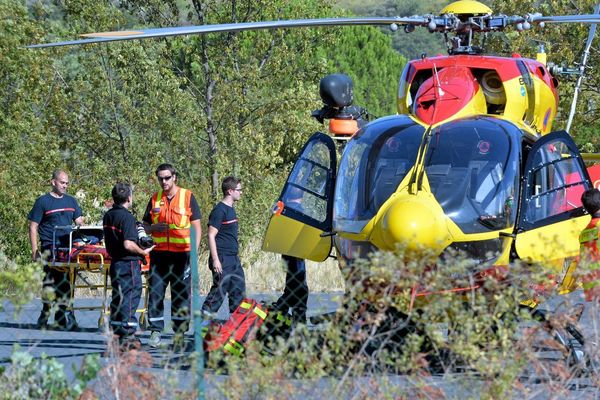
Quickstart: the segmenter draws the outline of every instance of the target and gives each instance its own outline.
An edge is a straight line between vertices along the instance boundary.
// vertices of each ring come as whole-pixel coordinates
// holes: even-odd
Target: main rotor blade
[[[543,22],[546,23],[583,23],[587,24],[600,23],[600,14],[596,13],[592,14],[573,15],[557,16],[544,16],[540,14],[531,14],[524,18],[530,22],[537,23]]]
[[[244,31],[249,30],[306,27],[335,26],[362,25],[408,25],[423,26],[429,24],[430,18],[419,16],[412,17],[365,17],[343,18],[332,18],[297,20],[252,22],[178,27],[147,29],[93,33],[80,35],[89,39],[30,45],[27,48],[38,48],[87,44],[92,43],[163,37],[182,35],[215,33]]]
[[[592,24],[590,28],[588,36],[584,50],[582,61],[580,67],[580,74],[577,80],[569,115],[566,127],[566,131],[570,133],[570,130],[573,120],[576,109],[577,100],[583,78],[592,42],[595,36],[597,24]],[[600,3],[595,6],[594,11],[596,14],[600,12]]]

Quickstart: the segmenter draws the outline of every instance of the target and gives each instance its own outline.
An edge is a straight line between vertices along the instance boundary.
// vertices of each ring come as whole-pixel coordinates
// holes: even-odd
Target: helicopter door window
[[[527,178],[529,183],[524,204],[525,209],[524,216],[524,224],[530,226],[535,226],[548,219],[570,219],[570,212],[582,209],[581,196],[589,185],[581,163],[577,156],[566,143],[559,139],[545,144],[539,148],[533,156],[532,166],[528,172]]]
[[[343,155],[336,180],[336,186],[334,206],[334,229],[358,234],[368,222],[372,219],[383,204],[397,191],[400,184],[414,165],[418,151],[425,129],[406,116],[396,116],[373,122],[365,127],[358,135],[349,142]]]
[[[285,214],[290,212],[300,214],[320,223],[324,223],[327,218],[327,211],[328,201],[327,196],[331,174],[329,170],[330,166],[330,151],[326,144],[319,141],[315,141],[308,145],[296,163],[288,179],[288,183],[282,194],[281,198],[286,208]]]

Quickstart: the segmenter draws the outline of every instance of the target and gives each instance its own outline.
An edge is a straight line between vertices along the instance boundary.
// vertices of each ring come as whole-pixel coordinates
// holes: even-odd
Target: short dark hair
[[[177,176],[177,172],[175,168],[171,164],[167,163],[162,163],[164,164],[160,164],[156,169],[155,174],[157,177],[160,171],[168,170],[172,175]]]
[[[132,194],[132,190],[130,185],[126,183],[116,183],[112,190],[112,197],[115,204],[120,205],[125,203]]]
[[[227,176],[222,182],[222,187],[221,185],[223,196],[227,196],[229,190],[233,190],[236,189],[237,185],[241,183],[243,181],[242,180],[233,176]]]
[[[586,209],[589,214],[593,215],[600,210],[600,191],[594,188],[585,191],[582,196],[581,200],[585,209]]]
[[[55,169],[52,173],[52,178],[50,179],[56,180],[62,174],[64,174],[68,176],[68,174],[65,170],[61,169]]]

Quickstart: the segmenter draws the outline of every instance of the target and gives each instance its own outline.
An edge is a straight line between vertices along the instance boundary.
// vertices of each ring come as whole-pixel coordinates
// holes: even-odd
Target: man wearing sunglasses
[[[194,244],[198,250],[201,236],[200,211],[197,201],[191,191],[177,186],[177,173],[173,165],[164,163],[158,166],[156,170],[156,176],[161,189],[153,195],[148,204],[143,220],[146,230],[152,234],[152,238],[156,246],[150,254],[150,269],[148,319],[151,332],[149,343],[150,347],[159,347],[161,342],[161,333],[164,328],[164,298],[167,285],[171,284],[171,317],[175,334],[174,342],[183,342],[183,335],[188,329],[189,325],[191,305],[190,301],[191,285],[190,251],[192,246],[190,229],[194,229],[196,233],[196,239]]]

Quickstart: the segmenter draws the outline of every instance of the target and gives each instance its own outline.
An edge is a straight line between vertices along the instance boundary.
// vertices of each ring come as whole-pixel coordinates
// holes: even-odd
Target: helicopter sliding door
[[[262,249],[268,251],[316,261],[323,261],[329,256],[332,246],[332,235],[323,235],[324,232],[331,232],[332,226],[332,216],[333,196],[336,166],[336,149],[332,138],[322,133],[316,133],[307,142],[301,152],[286,182],[282,192],[274,208],[264,239]]]
[[[527,155],[524,172],[524,184],[521,194],[518,225],[515,245],[517,256],[529,262],[545,262],[561,267],[565,258],[576,256],[579,251],[578,235],[590,219],[584,213],[581,201],[581,194],[592,186],[583,161],[575,144],[566,131],[560,131],[549,134],[536,141]]]

